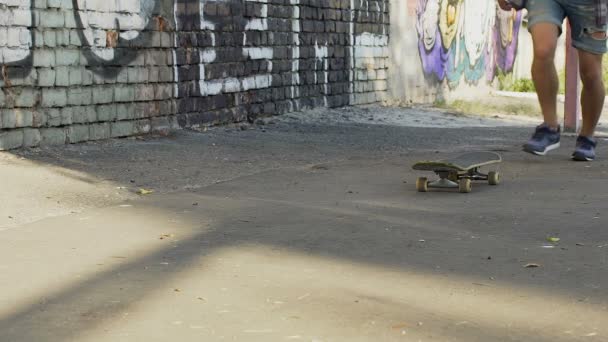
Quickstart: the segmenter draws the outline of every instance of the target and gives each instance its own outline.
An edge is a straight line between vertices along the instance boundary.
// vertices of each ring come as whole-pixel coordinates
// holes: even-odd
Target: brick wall
[[[127,0],[0,0],[0,86],[0,149],[49,144],[59,144],[126,136],[158,130],[252,120],[261,115],[273,115],[321,106],[341,106],[376,102],[383,99],[387,90],[389,11],[388,0]]]

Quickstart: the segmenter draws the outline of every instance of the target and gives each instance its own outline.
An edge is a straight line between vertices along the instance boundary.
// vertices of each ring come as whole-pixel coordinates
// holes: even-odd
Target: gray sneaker
[[[546,155],[550,151],[556,149],[560,147],[560,133],[561,129],[559,127],[555,131],[545,124],[541,124],[536,128],[535,132],[530,140],[523,146],[523,150],[526,152],[542,156]]]
[[[598,143],[592,139],[582,136],[578,136],[576,143],[576,147],[574,152],[571,158],[576,161],[593,161],[595,158],[595,149]]]

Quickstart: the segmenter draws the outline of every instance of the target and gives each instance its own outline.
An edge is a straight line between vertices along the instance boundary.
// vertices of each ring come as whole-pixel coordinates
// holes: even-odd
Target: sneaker
[[[584,136],[580,136],[577,138],[575,151],[572,156],[572,159],[576,161],[593,161],[595,158],[595,149],[597,142],[592,139],[588,138]]]
[[[560,128],[554,130],[545,124],[541,124],[541,125],[537,127],[534,134],[530,140],[522,147],[524,151],[532,154],[544,156],[550,151],[556,149],[560,147]]]

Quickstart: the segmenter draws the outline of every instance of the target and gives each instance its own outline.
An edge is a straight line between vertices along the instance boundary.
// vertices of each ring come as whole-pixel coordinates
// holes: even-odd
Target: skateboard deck
[[[431,171],[435,173],[439,176],[439,180],[430,182],[424,177],[417,178],[416,187],[419,192],[427,192],[429,188],[458,188],[460,192],[467,193],[472,191],[472,186],[471,182],[480,180],[487,181],[491,185],[498,185],[500,181],[500,174],[496,171],[492,171],[486,174],[480,172],[480,168],[499,163],[503,160],[498,153],[492,152],[481,151],[464,153],[448,159],[427,161],[420,161],[414,164],[412,168],[418,171]]]

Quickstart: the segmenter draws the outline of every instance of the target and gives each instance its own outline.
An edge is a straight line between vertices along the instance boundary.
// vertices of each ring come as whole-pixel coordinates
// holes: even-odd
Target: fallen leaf
[[[395,325],[394,326],[393,324],[392,329],[398,330],[401,330],[407,328],[408,326],[407,324],[403,323]]]
[[[297,298],[298,300],[302,300],[310,296],[310,293],[306,293],[308,294],[305,294]]]
[[[557,237],[548,237],[547,240],[548,241],[552,243],[558,243],[561,239]]]
[[[142,188],[140,189],[139,189],[137,193],[140,195],[149,195],[155,192],[153,191],[155,190],[151,190]]]

